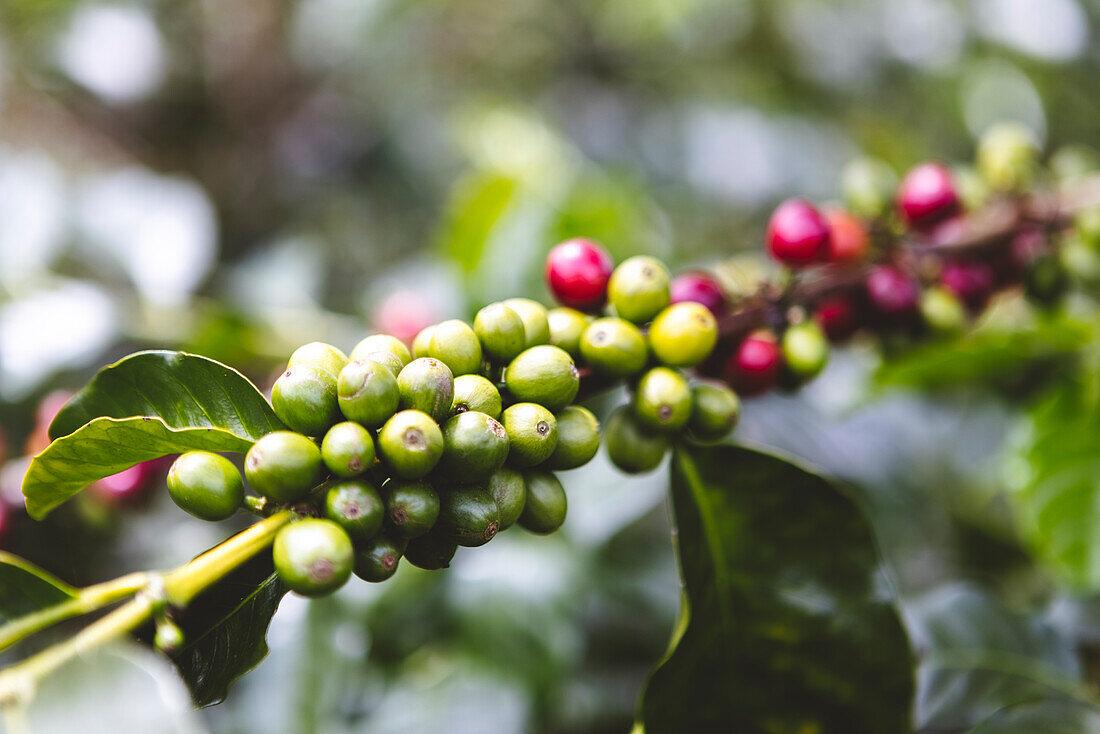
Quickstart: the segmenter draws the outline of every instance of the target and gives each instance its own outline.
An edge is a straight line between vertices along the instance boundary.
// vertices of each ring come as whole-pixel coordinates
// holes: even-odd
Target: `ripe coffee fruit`
[[[710,274],[700,271],[691,271],[680,274],[673,278],[670,284],[670,304],[687,303],[697,303],[703,305],[717,318],[724,314],[726,309],[726,298],[721,288],[717,282]]]
[[[321,445],[322,460],[328,469],[338,477],[349,478],[357,476],[365,471],[373,464],[375,457],[374,441],[370,433],[357,422],[345,421],[335,425],[326,433]]]
[[[400,408],[408,410],[417,410],[427,414],[438,422],[444,422],[452,409],[454,393],[454,383],[453,374],[448,366],[441,361],[433,358],[418,358],[409,363],[402,371],[397,380],[400,399]]]
[[[692,385],[692,409],[688,427],[693,436],[704,441],[718,440],[726,436],[736,425],[740,416],[740,402],[736,394],[726,384],[706,382]]]
[[[845,341],[855,333],[859,326],[859,322],[855,306],[850,297],[843,295],[838,295],[823,300],[818,303],[815,310],[815,319],[822,328],[830,341],[837,342]]]
[[[723,374],[726,380],[740,393],[746,395],[755,395],[768,391],[776,385],[782,365],[782,354],[774,335],[764,330],[749,335],[740,343],[727,360]]]
[[[695,366],[709,356],[717,342],[718,334],[717,322],[711,311],[701,304],[687,302],[672,305],[665,309],[653,320],[648,333],[649,345],[657,359],[666,365],[682,367]]]
[[[589,318],[579,311],[564,307],[560,307],[549,310],[548,315],[548,321],[550,329],[549,343],[562,349],[574,357],[580,356],[580,343],[581,337],[589,322]]]
[[[229,460],[217,454],[204,451],[190,451],[179,456],[173,463],[167,475],[167,488],[170,496],[181,509],[198,518],[211,521],[223,520],[233,515],[244,500],[244,487],[240,473]]]
[[[637,323],[647,322],[669,304],[670,294],[669,290],[670,276],[664,264],[655,258],[647,256],[634,256],[624,261],[614,270],[608,283],[608,298],[616,313],[620,318]]]
[[[601,374],[614,377],[623,377],[638,372],[645,366],[648,355],[646,341],[639,329],[631,323],[621,318],[608,317],[594,320],[584,332],[581,339],[580,350],[586,362]]]
[[[442,428],[444,447],[440,468],[448,477],[460,482],[476,482],[487,478],[503,466],[509,452],[509,440],[505,429],[498,421],[486,414],[468,410],[453,417]]]
[[[462,320],[452,319],[438,324],[432,333],[428,349],[429,355],[446,365],[453,375],[472,374],[478,372],[482,365],[482,346],[475,331]]]
[[[378,435],[378,452],[395,476],[408,479],[413,479],[425,476],[437,465],[443,454],[443,437],[439,426],[428,414],[415,410],[403,410],[392,417],[384,424]]]
[[[339,349],[331,345],[321,342],[311,342],[296,349],[291,355],[288,361],[288,369],[296,367],[314,367],[329,373],[335,380],[348,361],[348,357]]]
[[[576,396],[579,389],[579,373],[572,359],[566,351],[552,345],[540,345],[526,350],[517,356],[509,365],[505,373],[505,382],[509,392],[519,401],[538,403],[553,411],[570,404]]]
[[[346,532],[334,522],[322,519],[303,519],[282,529],[276,537],[273,546],[273,557],[275,568],[280,578],[292,591],[307,597],[317,597],[333,592],[342,586],[350,577],[354,563],[354,553],[352,543]]]
[[[442,493],[439,517],[434,532],[462,546],[475,547],[485,544],[497,534],[500,526],[500,513],[497,503],[487,489],[481,485],[452,487]]]
[[[403,366],[412,360],[412,355],[406,344],[396,337],[386,334],[374,334],[364,338],[353,349],[350,355],[350,360],[362,359],[375,352],[387,352],[397,357]]]
[[[381,492],[386,520],[394,536],[400,538],[409,539],[425,535],[435,524],[439,515],[440,502],[438,494],[430,484],[424,481],[389,479],[383,486]]]
[[[523,475],[527,489],[525,506],[518,521],[520,526],[533,533],[545,535],[554,532],[564,523],[567,512],[567,498],[562,484],[552,472],[544,471],[532,471]]]
[[[272,389],[271,402],[277,416],[290,428],[306,435],[319,436],[340,419],[340,409],[338,404],[336,379],[327,371],[311,366],[291,366],[277,379]]]
[[[501,362],[509,361],[526,348],[526,330],[523,321],[515,311],[501,303],[494,303],[483,308],[475,315],[474,330],[484,350],[491,359]]]
[[[588,463],[597,453],[600,443],[599,422],[591,411],[581,406],[571,405],[556,414],[558,429],[558,439],[556,447],[545,463],[546,468],[556,470],[567,470],[576,468]]]
[[[534,466],[547,460],[556,448],[558,437],[557,421],[551,412],[541,405],[527,402],[514,404],[503,411],[502,422],[507,434],[510,446],[508,462],[520,468]]]
[[[366,581],[376,583],[387,580],[395,574],[407,542],[393,538],[386,533],[379,533],[359,546],[355,551],[354,566],[354,572],[357,577]]]
[[[523,476],[520,472],[508,467],[503,467],[495,473],[488,479],[486,487],[496,503],[499,511],[500,519],[499,531],[502,531],[512,526],[518,519],[524,507],[526,495],[526,487]]]
[[[649,472],[657,468],[667,452],[669,445],[668,437],[664,434],[648,431],[640,425],[629,406],[620,406],[611,413],[605,425],[605,443],[609,458],[622,471],[633,474]]]
[[[803,199],[791,199],[783,203],[774,211],[767,226],[766,241],[769,254],[777,261],[791,267],[800,267],[823,261],[827,258],[830,238],[830,231],[827,221],[813,205]]]
[[[524,323],[525,335],[525,348],[548,343],[550,334],[547,309],[541,304],[531,299],[523,298],[510,298],[501,303],[516,312]]]
[[[915,312],[919,299],[920,288],[916,279],[898,268],[886,265],[874,267],[866,280],[866,289],[869,301],[878,313],[895,321],[904,320]]]
[[[827,258],[829,262],[849,262],[862,260],[866,256],[870,243],[870,237],[866,227],[862,221],[845,210],[834,207],[829,207],[822,211],[830,229],[830,235]]]
[[[592,240],[578,238],[565,241],[553,248],[548,255],[546,262],[545,275],[548,286],[556,301],[564,306],[586,311],[597,311],[606,303],[608,282],[614,269],[614,263],[609,253],[599,244]]]
[[[364,481],[352,479],[342,481],[332,485],[326,493],[324,501],[324,516],[342,527],[353,540],[360,541],[369,539],[377,533],[382,524],[384,509],[382,500],[376,488]]]
[[[454,379],[454,396],[452,406],[452,413],[456,414],[471,411],[484,413],[494,418],[499,418],[502,408],[502,398],[496,387],[487,379],[479,375],[462,375]]]
[[[993,291],[995,283],[995,277],[992,267],[987,263],[975,260],[967,261],[960,260],[945,263],[940,276],[941,284],[956,295],[974,313],[981,311],[986,306]]]
[[[657,367],[646,372],[639,381],[634,394],[633,404],[635,416],[642,425],[651,430],[669,433],[677,431],[687,423],[691,413],[691,392],[687,381],[680,373],[666,367]]]
[[[918,165],[909,171],[900,184],[897,195],[897,206],[904,220],[912,227],[920,229],[927,228],[960,212],[960,200],[950,170],[942,164],[929,162]]]
[[[322,477],[322,453],[315,443],[302,434],[285,431],[278,431],[263,436],[247,452],[245,460],[245,475],[248,482],[258,493],[278,503],[287,503],[300,499],[319,483]]]
[[[339,409],[345,417],[369,428],[376,428],[384,423],[399,407],[399,388],[397,379],[389,368],[377,362],[368,360],[351,361],[341,372],[337,384],[337,389]]]

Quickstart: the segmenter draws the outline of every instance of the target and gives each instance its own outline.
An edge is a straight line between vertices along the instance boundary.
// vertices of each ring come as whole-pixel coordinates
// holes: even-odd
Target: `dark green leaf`
[[[23,492],[28,513],[36,519],[41,519],[53,509],[93,482],[124,470],[138,463],[171,454],[192,450],[246,452],[253,442],[223,429],[208,428],[172,429],[159,418],[135,417],[125,419],[97,418],[72,433],[54,441],[31,461],[23,480]]]
[[[679,447],[673,461],[672,493],[682,573],[686,592],[680,635],[666,660],[653,672],[640,705],[646,734],[693,731],[790,732],[806,731],[893,734],[907,730],[913,693],[912,658],[897,612],[884,592],[879,560],[870,528],[857,505],[822,478],[778,458],[740,447]]]
[[[1019,705],[1002,710],[978,726],[970,730],[970,734],[1100,734],[1100,710],[1083,703],[1057,702],[1040,702]]]
[[[147,351],[134,354],[102,369],[58,414],[48,430],[52,440],[70,434],[96,418],[159,417],[169,428],[216,428],[252,442],[266,434],[284,428],[267,401],[253,384],[232,368],[205,357],[172,351]]]
[[[24,615],[61,602],[76,596],[78,590],[22,558],[0,550],[0,624]]]
[[[185,645],[172,656],[190,690],[195,704],[199,706],[213,705],[224,700],[232,683],[258,665],[267,655],[266,633],[272,617],[287,590],[274,571],[270,553],[261,553],[205,591],[189,604],[179,620],[185,639]]]

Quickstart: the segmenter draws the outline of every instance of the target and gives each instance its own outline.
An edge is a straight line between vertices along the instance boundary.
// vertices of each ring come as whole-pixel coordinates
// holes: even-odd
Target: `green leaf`
[[[512,178],[490,173],[480,173],[460,181],[453,191],[439,237],[440,247],[444,254],[462,267],[463,271],[470,275],[479,268],[492,233],[507,211],[514,198],[517,187],[516,181]]]
[[[138,463],[171,454],[194,450],[246,452],[252,444],[251,440],[236,435],[226,430],[204,427],[185,429],[171,429],[160,418],[137,417],[128,419],[98,418],[72,433],[54,441],[31,461],[23,480],[23,492],[28,513],[35,519],[39,519],[95,481],[122,471]]]
[[[1032,702],[1007,708],[997,713],[981,724],[970,730],[970,734],[1100,734],[1100,712],[1097,708],[1080,703],[1060,702]]]
[[[175,351],[146,351],[133,354],[103,369],[58,412],[48,433],[52,440],[70,434],[96,418],[159,417],[168,428],[215,428],[249,441],[254,441],[270,432],[285,428],[265,398],[251,382],[232,368],[205,357]]]
[[[642,697],[640,715],[647,734],[690,731],[890,733],[906,731],[913,692],[912,656],[896,610],[885,596],[875,544],[868,523],[855,503],[822,478],[771,455],[733,446],[678,447],[672,465],[672,494],[682,575],[686,586],[685,627],[667,659],[654,671]]]
[[[0,551],[0,623],[4,623],[30,613],[75,597],[78,590],[19,556]]]
[[[190,691],[196,706],[207,706],[224,700],[232,683],[258,665],[267,655],[266,633],[272,617],[287,590],[274,571],[270,553],[261,553],[205,591],[188,605],[179,622],[184,633],[185,645],[172,656]]]

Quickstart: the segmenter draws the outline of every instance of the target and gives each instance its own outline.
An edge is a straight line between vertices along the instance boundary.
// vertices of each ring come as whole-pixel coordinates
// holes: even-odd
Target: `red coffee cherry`
[[[0,548],[4,548],[9,538],[11,537],[15,522],[15,513],[12,508],[2,501],[0,501]]]
[[[614,269],[614,263],[609,253],[598,243],[590,239],[576,238],[560,243],[551,250],[546,258],[545,277],[550,290],[557,302],[564,306],[585,311],[597,311],[606,303],[608,281]]]
[[[827,259],[830,236],[828,223],[818,210],[809,202],[799,199],[792,199],[781,204],[772,215],[767,228],[766,239],[769,252],[775,260],[791,267],[800,267]]]
[[[89,489],[96,495],[110,504],[132,506],[139,504],[147,498],[148,492],[157,473],[158,463],[154,460],[135,465],[116,474],[104,478],[94,483]]]
[[[864,258],[869,247],[870,241],[867,229],[863,221],[843,209],[834,207],[824,209],[823,214],[830,230],[830,236],[828,248],[828,261],[833,262],[844,262],[857,261]]]
[[[670,303],[693,302],[702,304],[718,318],[725,312],[726,302],[725,295],[715,279],[707,273],[702,271],[689,271],[676,276],[672,280],[670,284]]]
[[[744,396],[756,395],[772,389],[777,383],[782,365],[782,354],[775,335],[767,331],[757,331],[746,337],[736,348],[729,357],[725,365],[724,376],[727,382],[740,394]]]
[[[955,261],[945,263],[941,271],[940,282],[962,300],[972,312],[980,311],[988,302],[994,287],[994,271],[990,265],[981,261]]]
[[[815,318],[831,342],[842,342],[848,339],[858,330],[859,324],[857,310],[851,298],[847,296],[839,295],[822,300],[816,305]]]
[[[909,171],[900,184],[897,196],[897,206],[904,220],[912,227],[920,229],[926,228],[958,213],[961,209],[960,200],[951,173],[947,167],[941,164],[929,162],[918,165]]]
[[[896,267],[883,265],[875,267],[868,276],[866,283],[867,294],[871,304],[878,313],[894,320],[911,316],[916,312],[920,294],[920,287],[916,279]]]

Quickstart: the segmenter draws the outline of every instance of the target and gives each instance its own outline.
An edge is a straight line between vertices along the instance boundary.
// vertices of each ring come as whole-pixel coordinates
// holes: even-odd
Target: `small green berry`
[[[986,181],[973,167],[965,165],[957,165],[952,168],[951,174],[956,191],[965,211],[975,211],[985,206],[988,202],[992,195],[990,188]]]
[[[502,398],[496,387],[487,379],[479,375],[462,375],[454,379],[454,395],[451,412],[456,414],[468,411],[475,411],[484,413],[494,418],[499,418],[502,408]]]
[[[687,424],[691,413],[691,392],[687,380],[679,373],[667,367],[656,367],[646,372],[639,381],[635,391],[633,403],[635,416],[642,425],[651,430],[668,433],[677,431]]]
[[[347,533],[337,523],[322,519],[304,519],[283,528],[276,536],[273,547],[274,566],[280,578],[290,590],[307,597],[315,597],[328,594],[343,586],[351,575],[354,562],[353,545]]]
[[[526,487],[523,476],[520,472],[504,466],[487,480],[487,489],[497,505],[500,516],[499,530],[502,531],[512,526],[519,519],[525,503]]]
[[[411,479],[426,476],[436,465],[443,455],[443,437],[438,425],[428,414],[415,410],[403,410],[392,417],[384,424],[378,435],[378,451],[381,457],[396,476]]]
[[[476,482],[487,478],[503,466],[509,452],[509,440],[504,428],[498,421],[486,414],[474,411],[467,411],[452,417],[443,427],[444,454],[439,466],[449,477],[463,483]]]
[[[1034,133],[1022,124],[1014,122],[1002,122],[986,130],[979,139],[977,153],[977,166],[983,178],[994,189],[1000,191],[1020,191],[1031,185],[1038,167],[1039,159],[1039,143]]]
[[[406,548],[404,556],[407,561],[417,567],[426,570],[436,570],[448,568],[458,547],[457,543],[438,533],[430,533],[415,539],[410,540]]]
[[[342,481],[332,485],[326,493],[324,503],[324,513],[327,518],[342,527],[353,540],[362,541],[373,537],[381,527],[384,513],[383,503],[377,489],[364,481],[352,479]]]
[[[315,367],[303,366],[294,366],[287,369],[276,381],[272,389],[271,402],[277,416],[289,427],[298,432],[313,436],[323,435],[328,428],[340,419],[336,380],[329,372]]]
[[[600,443],[600,435],[599,422],[591,411],[581,406],[573,405],[556,414],[558,429],[558,441],[555,449],[546,462],[546,468],[556,470],[567,470],[576,468],[588,463],[597,454]]]
[[[435,325],[431,325],[421,330],[414,339],[412,345],[412,356],[414,359],[428,357],[429,355],[431,338],[435,329]]]
[[[501,303],[516,312],[524,323],[526,348],[547,343],[550,336],[549,325],[547,317],[547,309],[541,304],[533,300],[525,298],[511,298]]]
[[[167,475],[167,488],[170,496],[181,509],[198,518],[211,521],[223,520],[233,515],[244,500],[244,488],[241,476],[234,464],[220,455],[204,451],[190,451],[179,456],[173,463]]]
[[[363,359],[373,352],[387,352],[397,357],[403,365],[407,364],[412,360],[412,356],[407,346],[399,338],[385,334],[373,334],[360,341],[353,349],[350,355],[351,360]]]
[[[387,351],[375,351],[358,354],[352,361],[369,361],[377,363],[389,369],[396,379],[406,364],[399,356]]]
[[[341,372],[337,384],[338,403],[340,410],[347,419],[373,429],[381,425],[397,411],[400,397],[397,379],[388,368],[377,362],[366,360],[351,361]]]
[[[453,374],[449,367],[440,360],[432,358],[416,358],[404,368],[397,379],[401,408],[422,411],[438,422],[445,421],[451,410],[453,404],[454,388]]]
[[[474,330],[485,351],[492,359],[502,362],[507,362],[523,351],[526,345],[526,330],[523,320],[514,310],[502,303],[494,303],[483,308],[475,315]]]
[[[877,158],[869,157],[861,157],[853,160],[846,165],[841,173],[840,182],[841,189],[846,208],[857,216],[869,219],[876,219],[889,213],[893,206],[894,198],[899,182],[896,172],[885,162]]]
[[[782,336],[781,345],[785,365],[792,374],[802,380],[808,380],[819,374],[828,362],[829,346],[826,336],[816,320],[807,320],[788,327]]]
[[[157,650],[165,654],[170,655],[182,648],[185,642],[185,637],[181,628],[177,625],[168,621],[163,621],[156,625],[154,640],[154,645]]]
[[[624,377],[644,369],[648,356],[646,340],[636,326],[621,318],[600,318],[592,322],[587,328],[581,338],[580,349],[585,361],[601,374],[616,377]]]
[[[440,501],[439,496],[431,485],[424,481],[414,481],[395,479],[390,479],[381,487],[386,519],[396,537],[409,539],[425,535],[435,524],[439,515]]]
[[[482,365],[482,347],[477,335],[469,325],[459,319],[451,319],[438,324],[432,333],[428,349],[430,356],[445,364],[450,370],[452,375],[473,374],[478,372]]]
[[[670,296],[669,290],[670,276],[666,266],[655,258],[647,256],[635,256],[624,261],[615,268],[608,283],[608,299],[619,317],[635,323],[646,323],[669,304]]]
[[[548,315],[548,321],[550,332],[549,343],[562,349],[574,357],[580,357],[580,343],[581,337],[590,320],[586,314],[571,308],[559,307],[549,310]]]
[[[921,294],[920,309],[923,319],[933,331],[943,334],[956,334],[961,332],[965,329],[968,322],[968,314],[965,306],[959,298],[951,291],[941,286],[937,286],[928,289]]]
[[[522,513],[518,521],[520,526],[533,533],[544,535],[556,531],[564,522],[567,511],[567,498],[562,484],[552,472],[544,471],[533,471],[525,474],[526,492],[526,502]]]
[[[648,333],[649,344],[655,356],[664,364],[676,367],[690,367],[699,364],[712,352],[717,342],[718,334],[717,322],[711,311],[704,305],[692,302],[683,302],[672,305],[665,309],[653,320]]]
[[[546,461],[556,448],[558,437],[557,423],[552,413],[544,407],[533,403],[526,402],[515,404],[505,409],[502,414],[502,423],[506,431],[510,445],[508,461],[517,467],[531,467]]]
[[[500,526],[500,514],[498,506],[492,495],[481,485],[453,487],[442,494],[438,521],[435,530],[444,537],[462,546],[473,547],[484,545],[496,535]]]
[[[296,349],[291,355],[288,361],[288,369],[295,367],[314,367],[329,373],[335,380],[348,361],[348,357],[339,349],[329,344],[321,342],[311,342]]]
[[[735,392],[723,383],[704,382],[692,386],[692,409],[688,427],[694,437],[704,441],[711,441],[723,438],[736,426],[740,416],[740,401]]]
[[[321,452],[317,445],[303,434],[286,431],[278,431],[263,436],[247,452],[245,460],[245,473],[248,483],[260,494],[278,503],[290,503],[304,496],[322,480],[322,461]]]
[[[648,431],[641,426],[628,406],[620,406],[611,413],[605,425],[605,442],[609,458],[622,471],[633,474],[648,472],[658,468],[668,449],[669,443],[667,435]]]
[[[579,373],[570,355],[560,348],[548,345],[541,345],[524,350],[509,365],[505,373],[505,382],[509,392],[519,401],[538,403],[552,410],[557,410],[571,403],[579,391]]]
[[[328,469],[338,477],[349,478],[357,476],[367,470],[373,464],[375,456],[374,442],[370,433],[358,423],[346,421],[335,425],[326,433],[321,445],[322,459]]]
[[[366,581],[376,583],[387,580],[395,574],[408,541],[393,538],[385,533],[380,533],[364,543],[355,550],[354,572],[357,577]]]

